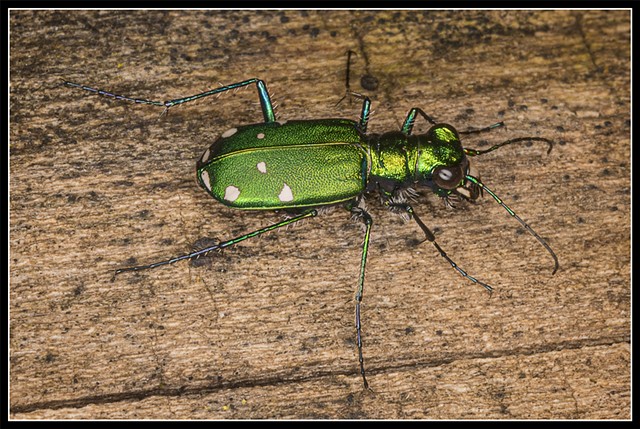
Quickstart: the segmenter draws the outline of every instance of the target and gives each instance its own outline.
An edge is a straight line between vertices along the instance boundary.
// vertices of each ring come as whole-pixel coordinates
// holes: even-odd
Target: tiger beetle
[[[210,196],[228,207],[249,210],[284,210],[290,215],[287,219],[237,237],[179,256],[145,265],[116,269],[115,274],[150,269],[184,260],[191,260],[234,245],[250,238],[317,216],[321,207],[341,205],[364,223],[365,228],[355,300],[355,321],[359,366],[365,389],[369,388],[365,374],[360,309],[364,288],[365,270],[373,220],[364,205],[364,196],[377,190],[382,205],[415,221],[427,240],[433,244],[439,253],[460,275],[492,292],[492,287],[470,275],[451,259],[436,241],[433,233],[420,218],[408,202],[414,187],[427,187],[451,205],[455,198],[474,202],[484,190],[532,235],[550,254],[554,261],[553,275],[559,267],[557,256],[545,241],[470,170],[469,157],[485,154],[514,143],[536,141],[548,143],[551,152],[553,141],[539,137],[521,137],[508,140],[483,150],[463,148],[459,136],[490,131],[505,124],[501,122],[484,128],[459,131],[449,124],[438,122],[418,107],[411,108],[400,130],[379,134],[367,133],[371,102],[369,98],[350,90],[348,81],[350,53],[347,68],[347,96],[363,100],[359,121],[340,119],[324,119],[277,121],[265,81],[254,78],[190,96],[166,101],[155,101],[125,96],[66,81],[64,85],[118,100],[164,107],[166,112],[171,107],[251,85],[256,85],[264,121],[260,123],[231,127],[207,148],[196,164],[197,180]],[[425,134],[412,134],[415,120],[419,115],[431,125]]]

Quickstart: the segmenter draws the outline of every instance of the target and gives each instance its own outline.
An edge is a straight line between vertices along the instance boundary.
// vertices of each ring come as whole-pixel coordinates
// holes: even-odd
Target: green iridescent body
[[[460,164],[465,158],[457,133],[448,125],[435,126],[425,135],[408,135],[399,131],[382,134],[365,134],[360,131],[357,122],[344,119],[315,120],[260,123],[230,129],[209,147],[197,163],[197,176],[200,184],[217,200],[230,207],[253,210],[303,208],[335,204],[353,200],[364,192],[377,188],[389,194],[417,183],[429,183],[435,166]]]

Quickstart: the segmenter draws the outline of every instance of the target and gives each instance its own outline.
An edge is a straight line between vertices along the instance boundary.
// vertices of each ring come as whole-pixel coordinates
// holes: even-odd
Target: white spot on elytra
[[[208,161],[210,154],[210,149],[207,149],[203,155],[201,160],[202,160],[203,163],[206,163]]]
[[[291,201],[293,200],[293,196],[291,188],[285,183],[279,195],[278,196],[279,200],[283,202]]]
[[[264,162],[259,162],[257,165],[257,169],[263,174],[267,172],[266,167],[266,163]]]
[[[211,187],[210,178],[208,172],[205,170],[204,169],[201,173],[201,178],[202,182],[208,190],[209,191],[211,191]]]
[[[264,133],[259,133],[257,136],[258,139],[264,139],[265,135]]]
[[[240,194],[240,189],[232,185],[229,185],[225,190],[225,192],[224,199],[230,202],[234,202],[238,198]]]
[[[235,134],[238,130],[237,128],[232,128],[224,132],[220,137],[227,138]]]

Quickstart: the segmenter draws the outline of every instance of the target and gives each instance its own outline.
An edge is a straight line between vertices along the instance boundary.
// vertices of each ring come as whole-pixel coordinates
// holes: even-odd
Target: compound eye
[[[455,188],[459,186],[463,177],[462,169],[458,166],[450,167],[445,166],[441,166],[434,169],[433,175],[433,179],[437,186],[441,188],[450,190]]]

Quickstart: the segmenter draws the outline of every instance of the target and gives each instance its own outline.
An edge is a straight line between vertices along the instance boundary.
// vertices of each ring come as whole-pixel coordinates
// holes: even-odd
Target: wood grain
[[[225,419],[229,418],[620,419],[630,418],[630,11],[24,11],[10,12],[10,418],[15,419]],[[543,144],[512,146],[474,159],[483,181],[548,241],[560,258],[560,271],[551,277],[552,260],[542,247],[489,198],[451,210],[425,190],[414,206],[448,254],[469,273],[495,286],[493,297],[459,276],[428,243],[415,245],[420,229],[385,211],[373,197],[368,200],[374,223],[363,305],[364,354],[372,392],[362,392],[352,314],[363,228],[340,209],[286,230],[240,244],[199,267],[184,263],[112,279],[114,269],[182,254],[204,237],[226,239],[277,221],[279,214],[232,211],[211,200],[195,183],[194,162],[217,135],[234,125],[261,121],[253,88],[176,108],[163,117],[160,109],[116,102],[60,86],[63,78],[136,97],[171,99],[256,76],[267,81],[282,119],[358,116],[358,103],[335,105],[344,92],[345,53],[350,48],[358,53],[353,65],[354,90],[361,91],[358,77],[369,74],[379,79],[379,89],[367,92],[375,104],[369,132],[398,130],[407,111],[414,105],[462,130],[505,120],[508,128],[470,137],[463,144],[475,148],[521,136],[544,136],[557,143],[549,156]]]

